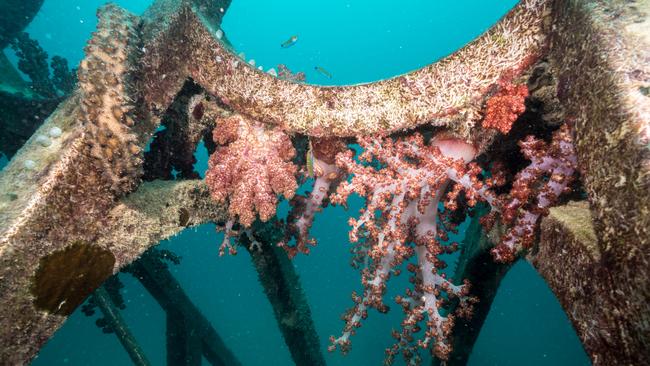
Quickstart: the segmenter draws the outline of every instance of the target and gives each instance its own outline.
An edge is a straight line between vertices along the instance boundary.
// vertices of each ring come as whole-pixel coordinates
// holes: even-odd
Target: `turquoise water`
[[[452,52],[483,32],[513,5],[515,1],[351,1],[284,1],[234,0],[224,20],[223,28],[235,47],[267,69],[283,62],[294,71],[305,71],[309,83],[335,85],[373,81],[416,69]],[[291,359],[247,252],[241,251],[237,256],[217,257],[217,248],[222,239],[211,224],[185,231],[159,246],[173,251],[182,257],[181,265],[169,267],[190,298],[211,322],[243,365],[292,365]],[[503,282],[470,359],[469,365],[588,365],[589,361],[574,331],[549,288],[526,261],[515,265]],[[350,292],[360,289],[359,273],[349,266],[347,220],[349,212],[331,207],[317,218],[312,233],[320,243],[308,257],[300,256],[293,261],[308,300],[323,350],[327,347],[329,335],[339,335],[343,325],[338,317],[351,305]],[[113,334],[104,334],[93,324],[97,316],[90,318],[77,310],[43,349],[32,365],[128,365],[131,361]],[[103,1],[46,0],[40,13],[27,30],[50,55],[59,54],[75,65],[83,56],[82,47],[96,25],[95,10]],[[128,275],[119,275],[125,286],[122,292],[127,306],[122,314],[153,365],[165,365],[165,316],[159,306],[137,281]],[[328,365],[381,365],[384,348],[392,343],[390,329],[399,326],[402,312],[395,308],[386,315],[373,312],[353,340],[352,352],[346,356],[324,351]],[[149,4],[145,1],[120,0],[115,3],[140,14]],[[388,299],[406,288],[406,275],[391,281]],[[207,166],[207,152],[199,148],[197,171],[204,172]],[[295,33],[300,38],[294,46],[284,49],[279,45]],[[332,73],[331,79],[315,71],[317,65]],[[7,162],[1,157],[0,167]]]

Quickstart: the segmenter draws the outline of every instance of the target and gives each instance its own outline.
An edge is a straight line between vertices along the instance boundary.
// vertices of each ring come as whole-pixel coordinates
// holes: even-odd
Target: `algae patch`
[[[69,315],[100,285],[112,274],[115,258],[111,252],[95,246],[80,242],[76,242],[68,247],[41,258],[31,289],[32,293],[35,297],[34,304],[37,308],[61,315]]]

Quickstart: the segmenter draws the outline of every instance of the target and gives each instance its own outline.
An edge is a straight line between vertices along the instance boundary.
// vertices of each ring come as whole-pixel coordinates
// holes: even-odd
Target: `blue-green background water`
[[[309,83],[335,85],[373,81],[416,69],[452,52],[483,32],[509,9],[516,1],[482,0],[461,1],[405,0],[400,2],[363,0],[285,1],[234,0],[224,20],[223,29],[235,47],[267,69],[283,62],[295,71],[305,71]],[[173,239],[161,243],[161,247],[175,252],[182,257],[181,265],[169,267],[194,303],[200,308],[244,365],[292,365],[291,359],[247,253],[241,250],[237,256],[217,257],[217,248],[222,238],[211,224],[184,231]],[[470,360],[470,365],[588,365],[589,361],[574,331],[550,290],[528,263],[521,262],[515,265],[503,282]],[[349,266],[347,219],[349,213],[337,208],[329,208],[317,218],[312,233],[320,243],[309,256],[301,256],[294,260],[324,350],[329,336],[341,334],[340,314],[351,305],[350,292],[361,289],[359,274]],[[93,0],[46,0],[41,11],[27,30],[49,54],[65,56],[74,66],[83,56],[82,48],[96,25],[95,10],[104,2]],[[77,310],[43,349],[32,365],[127,365],[131,362],[114,335],[102,334],[91,319]],[[153,365],[165,364],[165,317],[159,306],[137,281],[128,275],[121,275],[127,307],[122,314]],[[328,365],[381,365],[384,348],[393,343],[389,330],[400,325],[401,311],[395,307],[387,316],[373,312],[353,340],[353,351],[347,356],[324,352]],[[120,0],[115,2],[139,15],[149,5],[149,1]],[[391,281],[387,302],[407,287],[406,276]],[[197,169],[203,172],[207,166],[207,153],[199,148]],[[284,50],[279,45],[295,33],[300,38],[293,47]],[[323,67],[334,76],[330,79],[314,71],[315,66]],[[0,156],[0,168],[7,160]]]

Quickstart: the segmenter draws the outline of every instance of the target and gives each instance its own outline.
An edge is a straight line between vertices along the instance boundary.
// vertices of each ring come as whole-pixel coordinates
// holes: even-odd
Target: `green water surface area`
[[[513,6],[516,1],[482,0],[452,1],[434,0],[372,1],[368,0],[290,1],[234,0],[224,20],[223,29],[237,50],[267,69],[285,63],[292,71],[305,71],[309,84],[340,85],[374,81],[417,69],[451,53],[483,32]],[[213,224],[185,231],[158,246],[172,251],[181,257],[181,264],[168,267],[190,298],[210,321],[243,365],[291,365],[292,361],[248,254],[243,250],[236,256],[217,257],[222,235],[215,232]],[[590,363],[574,331],[549,288],[528,263],[520,262],[515,265],[504,280],[469,361],[469,365],[586,365]],[[339,335],[344,323],[338,317],[351,305],[350,292],[361,290],[359,273],[350,267],[347,217],[361,206],[357,199],[347,212],[338,207],[327,209],[317,218],[312,233],[319,243],[309,256],[299,256],[293,262],[308,300],[323,350],[327,348],[329,335]],[[78,309],[42,350],[32,365],[130,365],[129,359],[114,334],[104,334],[94,323],[98,316],[87,317]],[[73,66],[83,58],[82,48],[96,24],[95,11],[104,1],[92,0],[45,0],[44,7],[27,30],[50,55],[56,54],[66,57]],[[126,307],[121,313],[153,365],[165,365],[165,315],[149,293],[129,274],[120,274]],[[402,314],[397,305],[386,315],[373,312],[353,339],[353,349],[347,356],[324,351],[328,365],[381,365],[386,347],[392,344],[391,329],[399,326]],[[388,304],[394,305],[391,298],[408,287],[407,276],[401,276],[389,282]],[[119,0],[117,4],[139,14],[149,5],[149,1]],[[207,167],[207,153],[201,146],[197,152],[197,171],[204,172]],[[287,48],[279,46],[293,35],[299,36],[295,44]],[[287,206],[284,202],[280,211],[286,213]],[[7,160],[0,157],[0,168]]]

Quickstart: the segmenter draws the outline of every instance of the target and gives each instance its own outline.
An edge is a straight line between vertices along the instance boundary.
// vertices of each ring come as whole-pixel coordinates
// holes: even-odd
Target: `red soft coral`
[[[498,92],[489,98],[486,103],[485,114],[482,124],[483,128],[491,128],[499,130],[502,134],[507,134],[516,120],[525,110],[525,100],[528,95],[528,89],[526,85],[515,85],[511,83],[502,83]]]
[[[278,128],[271,128],[241,115],[234,115],[217,122],[217,126],[213,132],[213,140],[219,145],[210,158],[206,179],[212,198],[219,203],[229,201],[229,213],[231,220],[237,218],[244,227],[250,227],[258,213],[261,221],[266,221],[275,215],[277,203],[277,195],[282,195],[288,199],[292,198],[297,188],[296,175],[297,167],[291,162],[296,153],[288,136]]]

